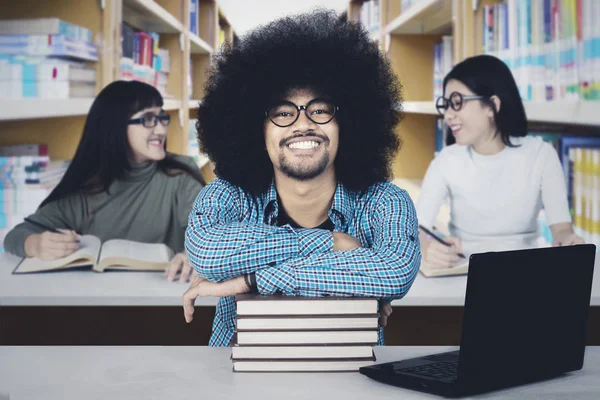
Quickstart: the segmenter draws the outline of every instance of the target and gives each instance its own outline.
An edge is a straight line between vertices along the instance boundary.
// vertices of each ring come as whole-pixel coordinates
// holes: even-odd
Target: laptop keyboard
[[[397,372],[408,373],[436,379],[457,379],[458,361],[450,361],[448,362],[438,362],[420,366],[403,368],[396,368],[395,371]]]

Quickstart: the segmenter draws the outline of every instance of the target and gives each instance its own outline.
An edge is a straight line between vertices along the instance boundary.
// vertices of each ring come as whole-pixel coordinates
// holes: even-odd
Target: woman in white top
[[[560,246],[583,243],[583,239],[575,234],[571,222],[564,179],[559,159],[553,147],[538,138],[527,137],[527,122],[523,104],[511,72],[503,62],[495,57],[483,55],[469,58],[456,65],[443,80],[444,96],[438,99],[436,106],[449,128],[448,134],[454,136],[456,143],[443,149],[430,165],[424,179],[417,205],[417,211],[420,224],[431,230],[441,205],[448,199],[450,203],[451,214],[449,226],[450,235],[444,239],[454,246],[447,247],[421,233],[422,262],[436,268],[451,268],[460,260],[457,253],[471,254],[476,252],[534,247],[539,235],[537,224],[538,215],[543,206],[553,237],[553,245]]]

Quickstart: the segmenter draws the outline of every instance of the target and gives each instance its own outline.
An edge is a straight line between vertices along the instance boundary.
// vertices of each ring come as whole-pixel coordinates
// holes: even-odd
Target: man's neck
[[[275,171],[275,186],[283,208],[290,218],[302,227],[311,228],[319,226],[328,219],[328,213],[333,199],[337,184],[335,173],[327,173],[327,171],[315,178],[307,181],[302,181],[294,180]]]

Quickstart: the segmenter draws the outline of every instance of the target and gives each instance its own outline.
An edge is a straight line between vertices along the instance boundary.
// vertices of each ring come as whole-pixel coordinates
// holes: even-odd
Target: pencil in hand
[[[445,241],[441,238],[428,229],[421,225],[419,225],[419,229],[420,229],[425,233],[431,237],[438,242],[448,247],[453,247],[453,245]],[[456,254],[461,258],[466,258],[464,254],[460,253]]]
[[[57,229],[40,222],[31,219],[26,217],[24,220],[25,222],[29,223],[38,227],[54,233],[65,234],[65,233]],[[79,236],[77,236],[76,244],[80,244],[81,242]]]

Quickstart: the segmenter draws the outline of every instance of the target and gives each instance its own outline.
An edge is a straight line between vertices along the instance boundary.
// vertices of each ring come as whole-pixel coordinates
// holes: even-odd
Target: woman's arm
[[[84,200],[83,195],[73,195],[65,198],[50,202],[43,207],[38,209],[35,213],[28,217],[34,220],[57,229],[61,229],[69,231],[78,231],[82,225],[85,213]],[[21,257],[32,256],[39,256],[39,254],[32,254],[36,248],[39,250],[41,235],[45,230],[24,222],[14,227],[6,236],[4,242],[4,247],[6,251]],[[62,247],[65,252],[70,250],[75,239],[73,235],[69,234],[69,240],[65,241],[65,246],[57,245],[56,259],[58,257]],[[28,244],[29,252],[27,253],[25,247],[25,242],[31,237]],[[45,247],[46,240],[41,243]],[[65,239],[59,235],[58,239]]]
[[[541,182],[541,192],[546,218],[553,237],[553,245],[558,246],[562,246],[583,243],[583,239],[575,234],[572,224],[571,216],[569,212],[566,185],[560,161],[556,152],[550,145],[544,143],[539,157],[543,157],[543,166]]]
[[[433,227],[441,207],[446,200],[449,192],[447,183],[443,173],[442,160],[441,161],[442,153],[432,161],[428,168],[422,184],[416,206],[419,223],[429,229]]]

